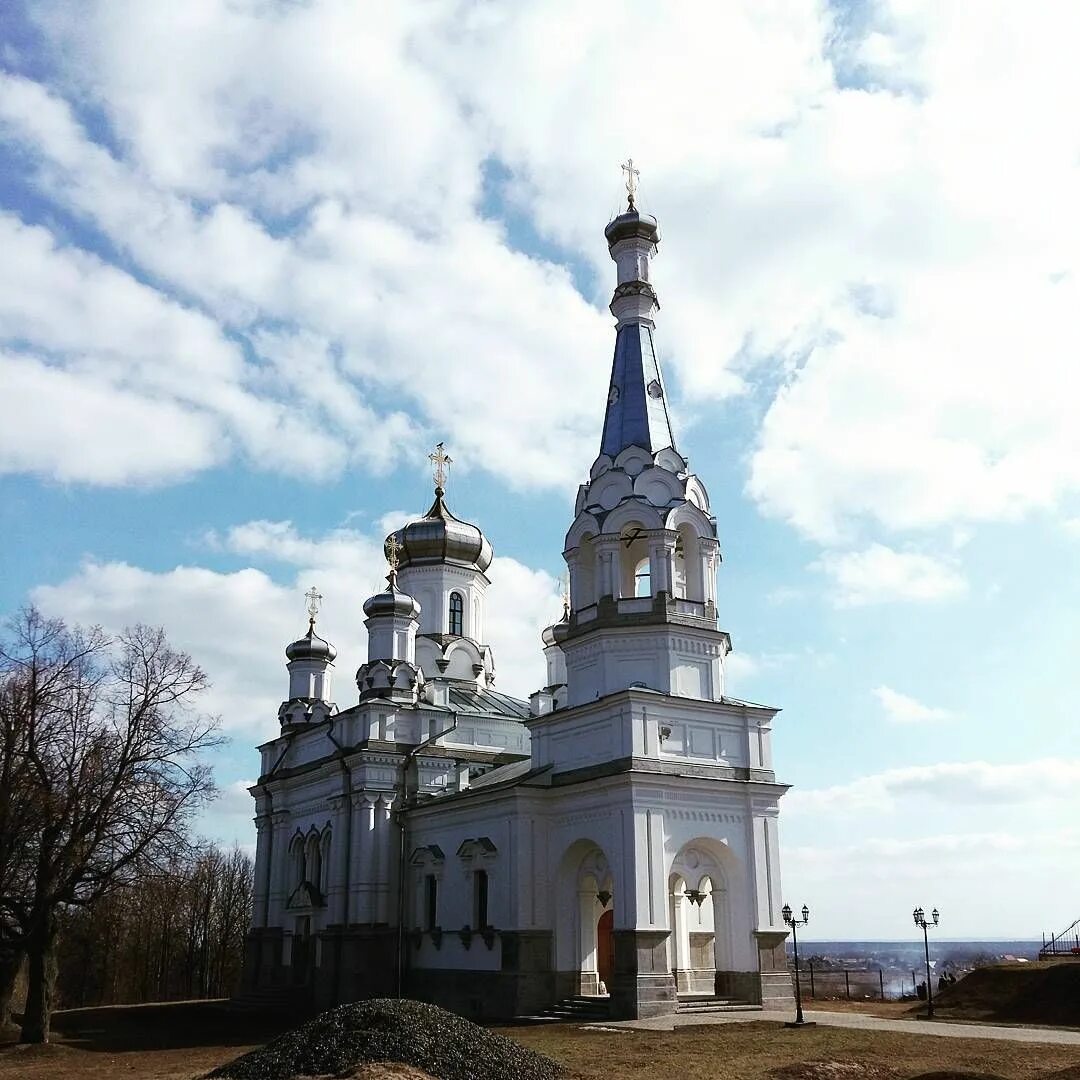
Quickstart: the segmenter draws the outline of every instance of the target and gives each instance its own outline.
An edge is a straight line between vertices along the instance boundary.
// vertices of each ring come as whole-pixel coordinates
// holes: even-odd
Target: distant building
[[[339,710],[330,690],[336,650],[315,631],[315,605],[307,633],[287,648],[290,693],[280,709],[281,735],[260,747],[255,906],[245,973],[247,993],[311,995],[322,1004],[403,991],[470,1014],[507,1017],[541,1010],[570,995],[595,995],[617,1016],[647,1016],[675,1011],[678,995],[693,992],[776,1003],[790,1000],[779,871],[778,806],[786,787],[775,779],[770,751],[774,709],[730,698],[724,694],[724,663],[731,641],[717,626],[716,575],[721,556],[707,492],[676,447],[653,336],[658,303],[648,272],[660,237],[655,218],[635,210],[631,185],[629,206],[604,230],[618,278],[610,309],[617,320],[614,359],[599,453],[580,489],[564,547],[570,588],[562,618],[542,632],[547,684],[525,703],[496,691],[493,650],[485,641],[485,596],[493,549],[480,529],[450,512],[444,489],[448,457],[436,449],[434,501],[427,512],[387,538],[388,587],[364,603],[369,653],[356,672],[359,699]]]

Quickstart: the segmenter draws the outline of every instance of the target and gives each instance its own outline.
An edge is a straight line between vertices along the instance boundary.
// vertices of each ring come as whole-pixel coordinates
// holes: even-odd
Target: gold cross
[[[384,550],[388,565],[392,571],[396,571],[399,565],[399,555],[401,546],[397,538],[396,534],[391,534],[387,539],[384,546]]]
[[[320,608],[320,604],[323,597],[313,585],[307,593],[303,594],[308,601],[307,608],[309,615],[310,622],[313,628],[315,620]]]
[[[621,164],[621,169],[626,175],[625,187],[626,186],[629,207],[632,211],[635,207],[635,196],[638,186],[638,179],[640,175],[640,170],[634,167],[633,158],[628,158],[626,163]]]
[[[445,490],[445,485],[448,474],[448,468],[452,463],[452,459],[445,453],[444,442],[439,442],[436,446],[435,451],[428,456],[433,466],[433,476],[437,493],[443,494]]]

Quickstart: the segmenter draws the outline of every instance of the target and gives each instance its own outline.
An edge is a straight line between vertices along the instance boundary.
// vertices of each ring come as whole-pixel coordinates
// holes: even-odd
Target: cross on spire
[[[307,609],[309,616],[309,631],[313,631],[316,617],[320,609],[321,600],[324,598],[313,585],[304,595],[308,602]]]
[[[396,533],[392,533],[386,540],[384,544],[384,553],[389,569],[386,578],[390,591],[396,588],[396,576],[400,561],[400,553],[402,549],[402,545],[399,541]]]
[[[628,199],[628,206],[631,211],[635,209],[635,194],[638,188],[638,179],[640,175],[640,170],[635,167],[631,156],[625,163],[621,164],[620,168],[626,175],[625,183]]]
[[[440,441],[436,446],[434,452],[428,455],[433,467],[433,476],[436,494],[442,496],[445,492],[445,485],[449,469],[453,459],[448,456],[445,451],[444,443]]]
[[[399,565],[399,555],[401,547],[396,534],[392,534],[387,538],[384,548],[386,559],[391,571],[396,571]]]

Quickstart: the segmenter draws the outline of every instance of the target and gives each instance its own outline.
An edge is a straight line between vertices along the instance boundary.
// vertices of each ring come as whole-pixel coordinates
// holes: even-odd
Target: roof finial
[[[434,452],[428,455],[433,467],[433,476],[436,495],[441,496],[445,494],[445,485],[448,474],[448,468],[452,463],[452,459],[445,452],[444,443],[440,441],[436,446]]]
[[[389,572],[386,579],[391,590],[396,587],[396,575],[400,560],[399,555],[401,547],[396,534],[391,534],[387,539],[384,546],[384,552],[389,568]]]
[[[626,179],[625,183],[628,199],[628,207],[629,211],[635,211],[635,196],[638,186],[638,179],[640,175],[640,170],[634,167],[632,156],[624,163],[620,166],[622,170],[626,175]]]
[[[313,632],[317,614],[318,614],[323,597],[313,585],[305,595],[308,602],[307,609],[309,616],[309,633]]]

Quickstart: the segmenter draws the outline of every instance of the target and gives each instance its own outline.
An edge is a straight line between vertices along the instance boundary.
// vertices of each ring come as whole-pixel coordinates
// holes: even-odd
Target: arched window
[[[331,829],[325,828],[321,840],[321,877],[316,883],[324,897],[328,892],[330,872],[330,857],[332,841]]]
[[[637,597],[647,597],[652,595],[651,584],[651,573],[650,562],[648,558],[644,558],[637,563],[634,572],[634,595]]]
[[[457,592],[451,592],[449,599],[449,633],[452,635],[463,635],[463,613],[464,609],[463,598],[461,594]]]
[[[302,836],[297,835],[292,842],[291,848],[294,882],[297,887],[303,883],[306,878],[307,869],[306,848],[305,841]]]

